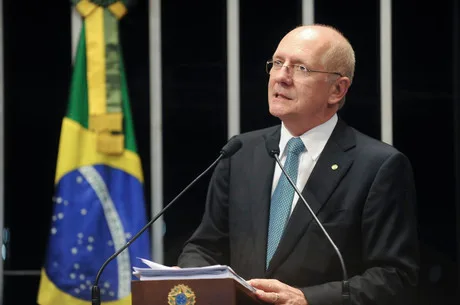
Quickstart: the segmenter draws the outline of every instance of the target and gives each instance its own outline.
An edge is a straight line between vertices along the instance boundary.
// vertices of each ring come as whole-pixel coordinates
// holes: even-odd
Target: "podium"
[[[170,304],[179,305],[193,304],[198,305],[204,304],[209,305],[247,305],[268,304],[257,299],[253,293],[232,278],[224,278],[220,279],[193,279],[183,280],[179,279],[171,280],[156,280],[132,281],[132,305],[166,305]]]

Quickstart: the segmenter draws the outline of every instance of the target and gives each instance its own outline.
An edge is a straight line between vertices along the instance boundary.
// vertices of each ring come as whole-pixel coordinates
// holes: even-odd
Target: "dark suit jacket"
[[[342,253],[350,280],[351,299],[353,304],[411,304],[418,276],[418,247],[415,214],[415,193],[411,166],[407,158],[393,147],[373,139],[353,129],[339,119],[338,123],[324,149],[302,193]],[[258,278],[272,278],[301,289],[310,305],[341,304],[341,289],[342,271],[336,253],[302,202],[298,202],[291,216],[283,236],[267,270],[265,266],[270,199],[275,162],[268,154],[265,145],[265,138],[273,137],[279,141],[280,125],[240,135],[243,146],[234,156],[219,163],[210,182],[205,213],[201,224],[185,246],[179,260],[179,266],[184,267],[227,264],[245,279]],[[339,168],[332,170],[335,163]]]

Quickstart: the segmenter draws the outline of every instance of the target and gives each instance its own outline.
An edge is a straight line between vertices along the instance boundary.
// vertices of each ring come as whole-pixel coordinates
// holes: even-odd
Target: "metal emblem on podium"
[[[168,295],[168,304],[171,305],[195,305],[196,301],[196,296],[193,290],[189,287],[185,285],[181,284],[174,286],[171,290]]]

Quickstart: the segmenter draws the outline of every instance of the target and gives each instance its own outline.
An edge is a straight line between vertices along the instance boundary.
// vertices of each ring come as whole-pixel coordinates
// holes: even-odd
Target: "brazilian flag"
[[[118,39],[118,21],[127,11],[122,2],[116,1],[99,5],[94,1],[81,0],[76,6],[84,19],[74,65],[67,115],[63,118],[55,178],[54,207],[45,264],[42,273],[37,302],[42,305],[61,304],[71,305],[90,304],[92,287],[98,270],[105,260],[121,247],[146,224],[146,220],[141,163],[136,147],[127,87]],[[147,232],[107,266],[99,281],[102,302],[115,305],[131,304],[130,288],[132,277],[132,267],[139,257],[150,257],[149,237]]]

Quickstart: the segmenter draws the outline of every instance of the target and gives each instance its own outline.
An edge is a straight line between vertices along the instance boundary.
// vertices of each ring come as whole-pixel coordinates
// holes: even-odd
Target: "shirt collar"
[[[313,128],[304,133],[300,137],[306,148],[306,149],[313,160],[316,161],[319,156],[324,148],[334,129],[338,121],[337,113],[324,123]],[[285,126],[282,122],[281,128],[281,132],[279,146],[281,156],[285,154],[286,145],[290,138],[294,137]]]

